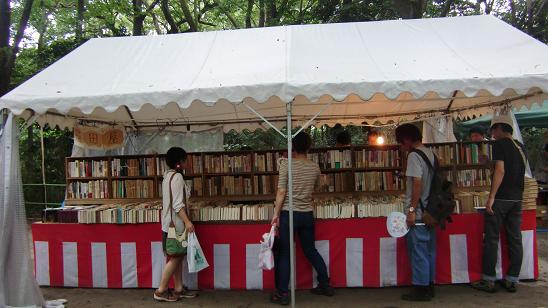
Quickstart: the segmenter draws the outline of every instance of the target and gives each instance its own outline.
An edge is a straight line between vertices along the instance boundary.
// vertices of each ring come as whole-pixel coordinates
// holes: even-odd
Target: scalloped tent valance
[[[92,39],[0,99],[0,108],[6,108],[27,119],[33,116],[39,123],[71,127],[79,120],[120,123],[129,126],[154,128],[167,123],[201,129],[215,125],[223,125],[226,130],[262,127],[261,121],[244,105],[250,106],[280,127],[285,124],[286,102],[292,102],[294,124],[303,123],[330,102],[334,102],[317,120],[318,124],[354,124],[411,120],[420,116],[450,113],[457,117],[486,114],[495,106],[511,103],[518,107],[527,106],[548,98],[548,47],[492,16],[294,26],[154,36]]]

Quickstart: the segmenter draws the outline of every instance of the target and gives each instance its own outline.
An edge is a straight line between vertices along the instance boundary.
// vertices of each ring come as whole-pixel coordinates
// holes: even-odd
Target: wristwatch
[[[416,210],[412,207],[409,208],[409,213],[414,213],[415,211]]]

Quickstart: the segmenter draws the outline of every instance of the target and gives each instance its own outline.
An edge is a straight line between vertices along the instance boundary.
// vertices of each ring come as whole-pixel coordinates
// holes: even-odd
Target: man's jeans
[[[495,200],[493,207],[494,216],[486,212],[484,216],[485,225],[484,230],[483,263],[483,279],[490,281],[496,281],[496,266],[498,255],[498,248],[501,225],[505,227],[510,263],[505,279],[512,282],[518,282],[523,256],[523,251],[521,231],[522,213],[522,201],[499,200]]]
[[[325,263],[321,256],[315,247],[315,233],[313,212],[299,212],[293,211],[294,230],[299,238],[304,254],[318,274],[318,280],[319,286],[324,287],[328,286],[329,282],[327,268]],[[280,215],[279,238],[278,252],[279,256],[277,259],[276,269],[277,273],[276,278],[277,288],[280,293],[287,293],[290,276],[290,253],[289,230],[289,215],[288,211],[282,211]]]
[[[412,284],[416,286],[427,286],[435,281],[436,251],[436,236],[435,229],[424,226],[413,226],[406,235],[406,239],[412,272]]]

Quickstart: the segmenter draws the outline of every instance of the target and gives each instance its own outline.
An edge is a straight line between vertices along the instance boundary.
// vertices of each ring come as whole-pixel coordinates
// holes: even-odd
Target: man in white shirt
[[[418,128],[411,124],[404,124],[396,128],[396,138],[403,150],[410,152],[407,159],[405,204],[407,215],[407,223],[410,229],[406,237],[408,251],[412,272],[412,279],[413,291],[402,296],[402,300],[413,301],[430,301],[434,295],[435,264],[436,262],[436,244],[435,229],[422,223],[423,208],[427,208],[432,179],[434,175],[428,164],[418,152],[419,151],[425,154],[430,161],[431,165],[434,165],[434,154],[430,149],[425,147],[421,142],[422,136]]]

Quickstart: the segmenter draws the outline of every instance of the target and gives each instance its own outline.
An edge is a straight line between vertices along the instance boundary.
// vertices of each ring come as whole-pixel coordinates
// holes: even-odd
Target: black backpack
[[[439,164],[438,159],[434,153],[434,166],[423,151],[415,149],[411,152],[417,153],[425,162],[432,172],[432,179],[430,192],[428,198],[428,206],[425,208],[422,203],[422,199],[420,199],[420,206],[423,213],[423,221],[426,225],[431,226],[440,225],[442,229],[445,229],[446,222],[452,222],[451,214],[453,214],[456,204],[453,192],[453,183],[444,178],[439,170]]]

